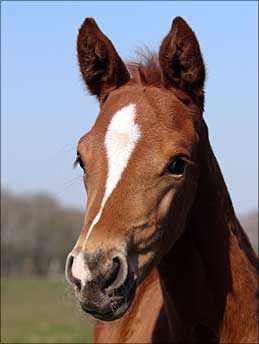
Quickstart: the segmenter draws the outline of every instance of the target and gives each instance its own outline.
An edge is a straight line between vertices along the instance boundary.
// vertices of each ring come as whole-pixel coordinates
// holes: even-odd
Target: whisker
[[[57,198],[62,198],[70,187],[74,185],[76,184],[74,183],[80,182],[78,181],[82,179],[82,175],[79,175],[73,178],[69,181],[64,184],[63,190],[57,193]]]
[[[74,151],[76,151],[77,147],[77,145],[75,144],[67,144],[57,149],[52,153],[54,154],[49,155],[46,161],[50,161],[57,158],[58,157],[62,154]]]

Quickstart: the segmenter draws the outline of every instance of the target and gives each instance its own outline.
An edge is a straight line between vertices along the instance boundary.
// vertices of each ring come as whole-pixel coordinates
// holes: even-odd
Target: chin
[[[96,319],[104,321],[113,321],[118,319],[122,317],[126,313],[133,301],[136,293],[136,287],[137,285],[136,280],[132,280],[129,275],[124,284],[117,289],[113,290],[111,294],[106,294],[102,297],[105,299],[105,304],[100,304],[93,307],[89,306],[89,302],[80,302],[81,307],[83,311],[92,316]]]

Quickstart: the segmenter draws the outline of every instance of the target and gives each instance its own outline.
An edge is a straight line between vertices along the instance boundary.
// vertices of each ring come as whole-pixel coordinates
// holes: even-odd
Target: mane
[[[126,66],[131,76],[131,82],[135,83],[139,85],[148,86],[152,86],[161,87],[163,83],[162,78],[162,74],[159,61],[158,54],[146,47],[135,50],[137,51],[135,53],[136,56],[134,60],[130,60],[126,62]],[[174,88],[174,92],[182,102],[188,105],[193,100],[190,100],[194,98],[203,112],[204,109],[204,95],[196,97],[195,95],[190,92],[188,94],[177,88]]]
[[[132,81],[142,85],[146,85],[161,86],[161,73],[158,56],[156,53],[147,48],[141,48],[136,51],[136,60],[127,61],[126,65],[132,78]]]

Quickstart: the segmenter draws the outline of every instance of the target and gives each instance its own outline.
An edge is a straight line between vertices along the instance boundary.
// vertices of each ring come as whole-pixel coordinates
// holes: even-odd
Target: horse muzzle
[[[67,281],[73,286],[76,296],[80,303],[82,309],[96,318],[105,321],[111,321],[120,318],[127,310],[134,299],[136,288],[136,280],[133,272],[129,267],[125,255],[119,252],[110,252],[106,255],[101,249],[93,254],[82,250],[81,249],[77,255],[72,252],[68,255],[65,269]]]

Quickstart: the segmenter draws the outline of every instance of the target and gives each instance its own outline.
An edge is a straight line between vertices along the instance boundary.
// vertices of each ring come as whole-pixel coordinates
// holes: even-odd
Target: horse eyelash
[[[195,163],[188,155],[182,154],[184,155],[179,155],[179,157],[185,161],[190,165],[194,165]]]
[[[79,163],[79,159],[80,159],[78,155],[73,163],[73,168],[77,168],[76,167]]]
[[[75,160],[73,164],[73,167],[75,167],[79,164],[82,169],[84,169],[84,164],[80,156],[81,155],[78,155]],[[81,166],[82,163],[83,166]]]
[[[86,171],[84,163],[81,158],[78,152],[77,155],[77,156],[73,164],[73,168],[74,168],[79,164],[82,169],[84,172],[85,175],[86,173]]]

